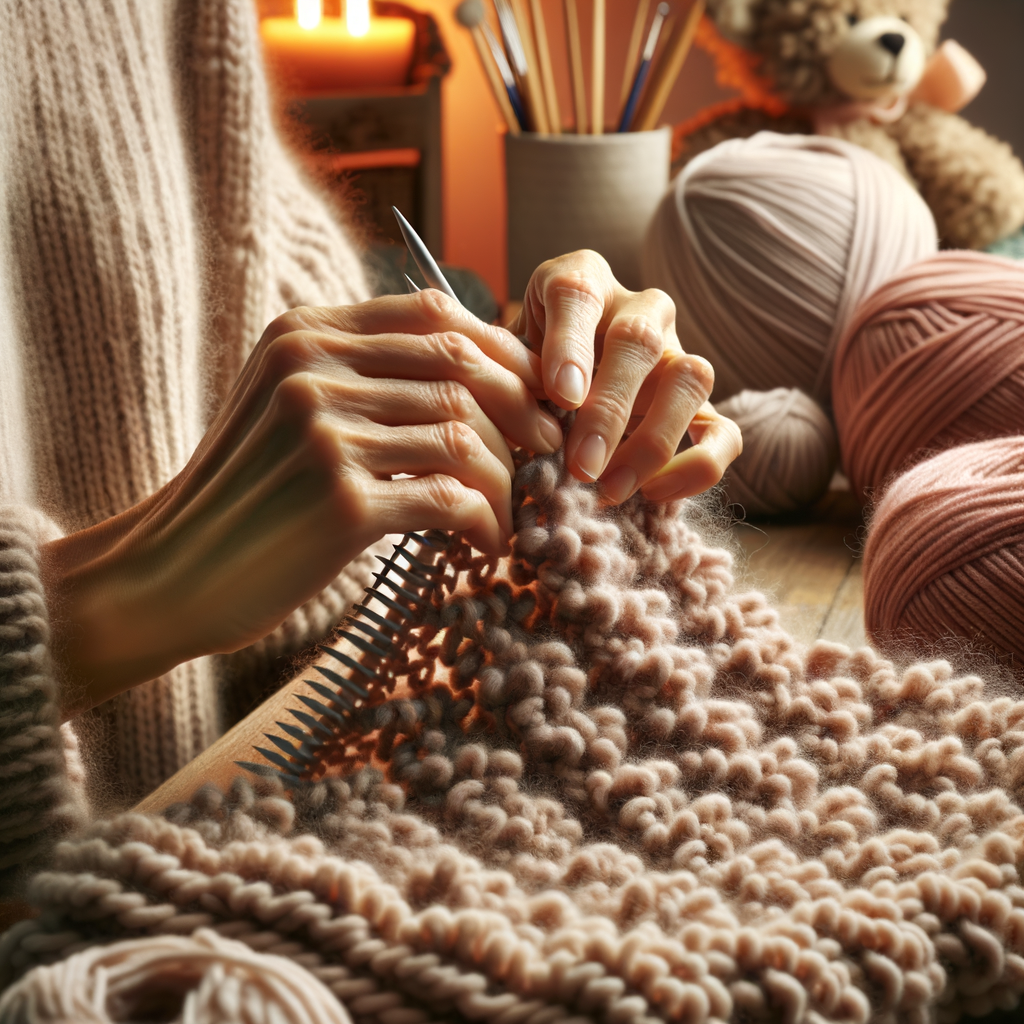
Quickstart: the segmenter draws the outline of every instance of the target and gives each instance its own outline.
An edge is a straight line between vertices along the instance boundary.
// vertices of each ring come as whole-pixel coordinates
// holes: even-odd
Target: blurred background
[[[451,61],[451,70],[441,79],[440,158],[441,231],[446,262],[469,268],[481,276],[501,304],[507,299],[504,167],[501,137],[505,127],[477,58],[470,34],[453,17],[458,0],[404,0],[406,6],[433,16]],[[982,62],[990,78],[980,96],[962,112],[965,117],[1012,144],[1018,153],[1024,152],[1024,0],[954,0],[944,36],[957,39]],[[716,85],[711,57],[694,47],[665,107],[660,123],[675,124],[731,94]],[[607,49],[606,123],[616,118],[621,82],[635,6],[633,0],[607,0]],[[554,65],[559,104],[566,119],[572,112],[570,77],[565,59],[566,45],[561,0],[542,0]],[[295,0],[255,0],[261,17],[295,17]],[[581,0],[578,6],[583,40],[590,39],[590,1]],[[358,188],[358,172],[340,169],[338,179]],[[339,16],[339,0],[323,0],[324,15]],[[672,0],[677,17],[685,16],[692,0]],[[400,167],[393,172],[395,195],[401,195]],[[589,58],[584,57],[589,79]]]

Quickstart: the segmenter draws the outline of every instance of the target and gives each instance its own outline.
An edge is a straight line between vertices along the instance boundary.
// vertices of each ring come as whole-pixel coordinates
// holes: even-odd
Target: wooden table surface
[[[866,643],[862,611],[862,581],[860,556],[865,532],[861,509],[849,489],[830,490],[814,509],[805,514],[771,522],[739,522],[731,528],[748,561],[739,567],[739,577],[744,584],[762,589],[779,609],[783,626],[805,643],[822,638],[858,647]]]

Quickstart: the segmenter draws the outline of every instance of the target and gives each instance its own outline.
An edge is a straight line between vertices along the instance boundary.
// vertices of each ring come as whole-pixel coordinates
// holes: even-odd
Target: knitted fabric
[[[14,927],[0,943],[6,978],[97,942],[211,928],[263,951],[294,958],[332,989],[357,1021],[378,1024],[463,1019],[501,1022],[652,1021],[921,1022],[1015,1004],[1024,988],[1024,816],[1018,803],[1024,702],[994,694],[979,677],[958,677],[942,662],[897,668],[871,651],[793,641],[761,594],[735,592],[728,553],[705,545],[691,524],[696,506],[654,507],[635,498],[620,508],[600,509],[595,489],[567,477],[558,456],[527,462],[516,478],[517,533],[511,559],[492,566],[457,548],[419,628],[395,658],[401,692],[368,715],[377,732],[334,749],[291,801],[272,780],[237,781],[226,796],[208,786],[161,818],[129,813],[98,825],[82,840],[61,845],[54,869],[36,877],[31,892],[42,916]]]
[[[53,518],[43,532],[87,528],[149,495],[182,468],[266,323],[292,305],[348,303],[368,296],[359,261],[323,202],[305,185],[272,130],[252,0],[4,0],[0,38],[0,420],[0,500],[12,503],[0,517],[0,532],[20,535],[12,550],[30,550],[24,524],[42,522],[41,508]],[[90,759],[136,794],[148,791],[200,752],[226,725],[221,705],[245,706],[252,694],[221,696],[213,658],[181,667],[110,702],[79,730]],[[270,661],[307,644],[329,628],[366,579],[370,559],[362,558],[326,593],[246,656],[249,689],[265,688]],[[33,798],[22,792],[40,773],[21,776],[23,760],[13,759],[0,794],[0,864],[14,864],[16,848],[35,849],[30,830],[57,828],[62,799],[40,787],[34,815],[16,830],[8,827]],[[12,602],[0,615],[0,628],[14,651],[32,652],[33,669],[0,669],[0,692],[22,692],[32,678],[40,696],[24,699],[51,723],[55,688],[43,628],[23,626]],[[38,603],[42,594],[32,557],[26,556],[16,585]],[[50,723],[42,747],[60,738]],[[19,718],[0,722],[5,735]]]

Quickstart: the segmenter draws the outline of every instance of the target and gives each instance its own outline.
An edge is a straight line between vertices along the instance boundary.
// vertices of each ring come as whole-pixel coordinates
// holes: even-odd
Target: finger
[[[707,401],[714,382],[714,375],[709,363],[700,357],[680,353],[665,360],[664,368],[660,371],[659,384],[647,414],[627,440],[616,450],[602,478],[602,493],[606,500],[616,504],[623,501],[667,466],[673,459],[684,434]]]
[[[366,433],[351,433],[342,439],[343,445],[360,447],[361,454],[357,461],[374,475],[387,477],[397,474],[407,474],[414,477],[437,475],[452,477],[466,487],[483,495],[492,509],[498,526],[507,540],[513,533],[511,505],[511,475],[503,464],[487,447],[479,436],[466,424],[456,420],[443,423],[396,427],[374,427]]]
[[[539,392],[542,388],[540,377],[540,361],[515,335],[501,327],[486,324],[467,310],[459,303],[436,289],[424,289],[412,295],[384,296],[354,305],[339,307],[309,307],[290,311],[301,324],[292,329],[314,329],[364,335],[399,334],[419,335],[446,332],[455,332],[469,338],[489,357],[522,379],[529,389]]]
[[[674,326],[674,306],[664,293],[653,290],[630,296],[619,304],[605,330],[601,360],[588,396],[578,413],[566,443],[566,465],[578,478],[591,481],[601,476],[626,430],[645,382],[654,377],[657,384],[667,372],[672,375],[667,368],[679,352]],[[707,399],[705,394],[690,411],[690,415]],[[664,409],[662,417],[679,411],[673,407]]]
[[[595,340],[607,309],[611,307],[619,289],[606,261],[594,252],[582,251],[542,264],[531,278],[525,301],[528,343],[535,349],[541,348],[543,386],[546,396],[564,409],[575,409],[582,405],[589,391],[596,357]]]
[[[428,381],[393,380],[356,377],[339,381],[320,377],[320,385],[330,397],[321,406],[344,416],[363,416],[366,420],[388,427],[411,426],[457,421],[465,424],[476,433],[491,452],[503,465],[510,476],[514,474],[514,464],[506,442],[501,432],[486,416],[467,387],[459,382],[450,380]]]
[[[367,481],[366,496],[383,533],[403,533],[434,529],[462,533],[472,546],[483,553],[501,555],[508,551],[508,542],[487,499],[479,492],[467,487],[458,479],[440,473],[391,481]]]
[[[696,443],[676,456],[643,487],[644,496],[654,501],[675,500],[699,494],[718,484],[728,467],[742,452],[742,436],[737,423],[717,413],[708,402],[699,412],[690,431]]]
[[[470,338],[456,333],[445,332],[423,336],[401,335],[385,335],[376,343],[366,343],[365,339],[339,339],[345,362],[362,377],[433,381],[454,381],[465,387],[488,419],[516,446],[535,452],[552,453],[562,444],[562,430],[556,419],[540,407],[523,380],[480,350]]]

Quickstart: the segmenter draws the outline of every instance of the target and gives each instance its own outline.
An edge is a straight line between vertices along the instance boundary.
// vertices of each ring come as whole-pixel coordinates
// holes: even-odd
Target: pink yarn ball
[[[879,647],[929,654],[937,643],[953,639],[978,645],[1021,664],[1024,657],[1024,437],[1016,436],[961,446],[927,460],[893,481],[873,514],[864,556],[864,613],[867,633]]]
[[[925,453],[932,453],[970,442],[1024,432],[1024,265],[992,255],[952,250],[932,256],[901,271],[863,302],[838,346],[833,371],[833,405],[845,470],[862,501],[881,490],[887,480]]]

